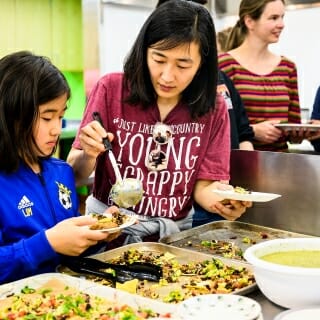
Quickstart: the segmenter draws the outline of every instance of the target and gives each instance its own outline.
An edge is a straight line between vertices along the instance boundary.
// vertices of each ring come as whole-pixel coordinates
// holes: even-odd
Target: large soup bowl
[[[320,306],[320,267],[303,267],[284,265],[266,261],[260,258],[267,254],[286,251],[316,251],[320,252],[320,237],[305,238],[293,238],[269,240],[250,246],[244,253],[244,258],[252,265],[255,278],[258,286],[264,295],[270,300],[276,304],[286,308],[293,308],[309,306]]]

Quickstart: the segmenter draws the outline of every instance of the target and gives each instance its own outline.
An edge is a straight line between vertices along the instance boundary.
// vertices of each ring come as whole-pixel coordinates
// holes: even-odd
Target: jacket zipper
[[[50,211],[54,221],[55,221],[55,225],[58,222],[56,216],[53,204],[52,205],[52,201],[48,192],[48,189],[46,187],[46,183],[44,178],[41,172],[39,173],[37,173],[38,179],[39,177],[40,182],[43,187],[45,191],[46,197],[48,201],[50,209]]]

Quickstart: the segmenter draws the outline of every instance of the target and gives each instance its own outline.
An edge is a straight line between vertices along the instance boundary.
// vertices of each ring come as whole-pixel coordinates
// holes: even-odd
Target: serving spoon
[[[122,208],[129,208],[134,206],[141,201],[142,196],[144,191],[140,180],[133,178],[127,178],[123,179],[119,169],[114,155],[112,151],[112,145],[107,137],[103,139],[103,143],[108,153],[108,156],[114,170],[116,178],[116,182],[112,187],[110,191],[110,196],[113,201],[117,205]],[[93,119],[97,121],[104,127],[99,112],[92,112]]]

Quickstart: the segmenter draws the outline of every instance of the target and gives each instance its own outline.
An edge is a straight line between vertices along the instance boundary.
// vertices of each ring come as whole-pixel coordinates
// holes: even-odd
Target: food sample
[[[242,259],[243,257],[243,252],[241,248],[236,245],[232,242],[225,241],[219,240],[202,240],[200,243],[201,246],[210,250],[213,254],[218,254],[226,258],[237,259]]]
[[[247,189],[242,187],[237,186],[234,188],[234,192],[244,194],[249,194],[252,192],[248,190]],[[220,202],[225,205],[230,204],[230,200],[229,199],[225,199]]]
[[[247,189],[242,187],[236,186],[234,189],[234,191],[238,193],[247,194],[251,193],[252,192]]]
[[[92,213],[91,215],[97,219],[97,223],[94,224],[90,226],[90,229],[95,230],[102,230],[107,229],[116,228],[123,224],[128,220],[128,216],[120,212],[120,210],[118,209],[111,213],[105,214],[100,214]]]
[[[136,307],[134,308],[128,305],[117,302],[104,298],[88,294],[67,286],[59,280],[54,279],[49,281],[41,287],[37,289],[26,286],[18,293],[12,294],[6,298],[0,300],[0,319],[14,319],[18,320],[27,319],[88,319],[92,320],[97,319],[115,319],[119,320],[130,319],[138,320],[158,317],[162,316],[150,309]],[[165,314],[166,318],[170,317],[170,314]]]

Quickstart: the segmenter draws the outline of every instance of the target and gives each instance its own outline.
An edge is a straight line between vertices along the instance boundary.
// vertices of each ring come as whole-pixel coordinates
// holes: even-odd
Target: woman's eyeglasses
[[[165,145],[170,143],[172,138],[172,132],[171,127],[160,122],[155,124],[152,136],[153,136],[153,140],[156,144],[155,149],[152,150],[146,159],[146,166],[149,170],[156,171],[160,171],[166,169],[168,165],[168,161],[167,156],[165,152],[161,150],[161,145]]]

